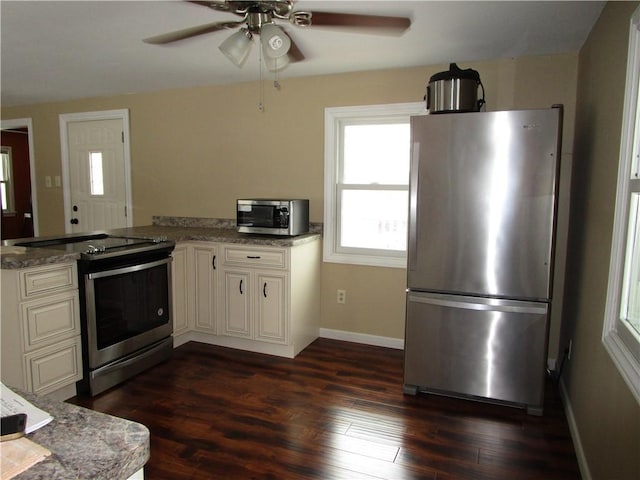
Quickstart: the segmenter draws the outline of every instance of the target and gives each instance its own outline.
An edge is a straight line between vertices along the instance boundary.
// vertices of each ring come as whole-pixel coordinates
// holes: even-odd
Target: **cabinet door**
[[[216,333],[215,311],[216,305],[216,290],[217,248],[208,246],[194,246],[194,268],[195,290],[195,329],[212,333]]]
[[[248,271],[234,270],[224,270],[223,274],[224,278],[223,283],[224,299],[224,321],[223,328],[226,335],[241,337],[251,338],[252,334],[251,327],[251,287],[250,282],[251,276]]]
[[[80,334],[80,323],[79,302],[77,290],[72,290],[59,294],[42,297],[32,301],[21,303],[21,313],[23,333],[24,351],[31,351],[37,348],[53,344],[59,341],[76,336]]]
[[[255,339],[279,343],[287,343],[287,275],[283,273],[265,272],[256,272],[256,286]]]
[[[187,247],[178,245],[174,250],[172,254],[173,259],[172,266],[172,294],[174,335],[180,334],[188,330],[188,274],[189,270],[188,265],[188,251]]]
[[[24,356],[26,367],[28,391],[43,395],[51,392],[82,379],[81,336],[75,337],[29,353]]]

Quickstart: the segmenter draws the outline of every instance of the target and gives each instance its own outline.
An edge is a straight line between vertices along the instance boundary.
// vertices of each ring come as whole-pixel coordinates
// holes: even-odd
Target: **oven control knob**
[[[85,253],[90,254],[97,254],[103,252],[107,251],[106,250],[105,246],[95,246],[90,244],[87,249]]]

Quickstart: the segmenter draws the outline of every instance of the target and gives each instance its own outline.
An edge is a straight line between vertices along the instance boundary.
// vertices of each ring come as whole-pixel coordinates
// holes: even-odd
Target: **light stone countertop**
[[[25,437],[51,451],[51,455],[14,478],[16,480],[59,480],[80,479],[103,480],[126,480],[143,467],[150,457],[150,434],[147,427],[139,423],[97,412],[81,407],[24,392],[17,391],[23,398],[50,414],[53,418],[52,422]]]
[[[196,241],[203,241],[221,243],[232,243],[261,246],[290,247],[317,240],[321,237],[322,226],[318,224],[312,224],[310,233],[292,237],[238,233],[232,220],[183,217],[153,217],[153,225],[141,226],[110,230],[106,232],[115,235],[139,237],[164,237],[175,242]],[[0,269],[16,269],[34,266],[75,261],[79,258],[79,254],[73,253],[65,253],[54,249],[17,247],[11,244],[20,240],[5,241],[0,248]],[[62,237],[71,235],[58,235]]]

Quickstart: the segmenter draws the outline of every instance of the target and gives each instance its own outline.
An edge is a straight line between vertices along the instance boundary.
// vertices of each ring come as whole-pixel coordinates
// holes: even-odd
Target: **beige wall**
[[[235,198],[249,196],[299,196],[311,198],[311,221],[321,222],[323,218],[323,127],[325,107],[422,101],[428,79],[433,74],[448,68],[448,64],[429,67],[281,80],[282,90],[276,91],[268,81],[265,85],[265,112],[259,112],[260,84],[254,83],[195,88],[2,109],[2,119],[31,117],[33,122],[41,236],[64,232],[62,192],[60,188],[44,188],[44,176],[61,175],[58,115],[64,113],[117,109],[130,109],[134,216],[136,225],[150,224],[152,215],[167,215],[234,218]],[[322,282],[322,327],[402,339],[404,335],[404,310],[405,270],[324,264]],[[566,108],[564,161],[570,164],[578,55],[568,54],[460,64],[478,70],[485,85],[488,109],[545,108],[561,102]],[[336,305],[337,288],[347,289],[347,305]],[[553,326],[551,344],[556,345],[558,328]]]
[[[619,156],[628,42],[629,20],[638,3],[609,2],[580,53],[579,79],[574,164],[574,178],[565,310],[565,328],[563,339],[573,339],[571,359],[565,365],[563,379],[587,463],[593,480],[640,479],[640,407],[619,374],[601,340],[606,297]]]

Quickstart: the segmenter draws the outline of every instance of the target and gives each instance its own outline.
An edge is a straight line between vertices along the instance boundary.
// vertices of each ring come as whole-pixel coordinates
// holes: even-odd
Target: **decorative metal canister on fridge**
[[[432,114],[437,113],[450,113],[473,112],[480,111],[481,107],[485,104],[484,93],[484,88],[478,72],[472,69],[460,69],[456,63],[451,63],[448,71],[441,72],[434,75],[430,78],[425,97],[427,111]],[[478,99],[478,87],[482,88],[482,98]]]

